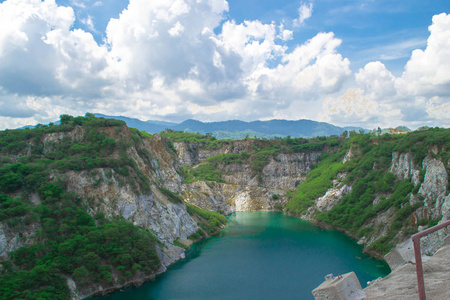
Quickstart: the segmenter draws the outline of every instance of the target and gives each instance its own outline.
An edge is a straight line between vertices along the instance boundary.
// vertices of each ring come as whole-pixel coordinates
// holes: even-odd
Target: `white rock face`
[[[352,188],[349,186],[344,184],[340,187],[332,188],[327,191],[325,195],[317,199],[316,203],[316,207],[321,211],[328,211],[334,207],[339,201],[342,197],[351,192]]]
[[[360,154],[360,153],[359,149],[351,148],[346,154],[344,158],[343,163],[344,164],[348,161],[352,159],[358,155]]]
[[[423,167],[426,171],[424,181],[419,189],[419,193],[426,197],[425,205],[428,206],[432,213],[432,219],[441,218],[441,209],[445,199],[447,191],[448,181],[448,175],[444,165],[441,161],[428,156],[424,159],[423,163]]]
[[[94,189],[92,187],[93,181],[86,173],[86,171],[78,172],[71,171],[67,173],[69,179],[67,187],[69,191],[74,191],[83,198],[88,199],[95,199],[95,204],[91,206],[92,213],[101,212],[108,216],[121,215],[127,220],[137,225],[150,230],[155,233],[160,240],[171,242],[178,238],[186,238],[197,231],[198,227],[196,223],[187,212],[184,204],[175,204],[169,201],[165,195],[160,192],[156,186],[151,186],[151,193],[146,195],[137,195],[130,186],[126,185],[121,187],[114,175],[108,179],[105,173],[114,171],[109,169],[102,170],[98,169],[99,178],[104,178],[103,182]]]
[[[429,156],[424,159],[423,163],[423,167],[426,171],[423,184],[418,192],[422,194],[431,198],[436,198],[446,193],[446,189],[448,184],[448,175],[445,168],[444,164],[440,161],[435,159]]]
[[[281,197],[274,199],[273,195],[281,195],[285,191],[274,189],[270,189],[252,185],[248,186],[232,184],[212,182],[194,182],[184,186],[183,197],[185,201],[198,207],[227,214],[238,211],[264,211],[276,209],[275,205],[284,203],[287,200]]]
[[[296,153],[288,154],[280,153],[275,159],[271,159],[269,163],[263,168],[262,177],[262,185],[266,187],[289,190],[287,189],[295,189],[300,183],[306,179],[306,175],[310,172],[312,164],[316,162],[321,153],[317,152],[311,152],[309,153]]]
[[[442,220],[440,221],[443,222],[449,220],[450,220],[450,194],[445,198],[444,202],[441,207]]]
[[[36,227],[30,225],[27,229],[20,232],[20,235],[15,231],[10,228],[4,223],[0,223],[0,258],[7,258],[8,253],[16,250],[23,246],[26,246],[32,244],[34,240],[34,235],[36,232]]]
[[[420,243],[421,241],[421,247],[423,253],[428,254],[433,254],[446,243],[446,239],[450,234],[450,229],[448,226],[426,236],[421,238]],[[444,200],[442,206],[440,207],[441,211],[442,218],[438,224],[441,224],[446,221],[450,220],[450,193]]]
[[[178,160],[179,164],[183,166],[184,165],[192,165],[196,163],[195,153],[191,147],[192,147],[196,148],[194,144],[189,144],[181,142],[174,142],[173,145],[177,152]]]
[[[397,179],[402,180],[412,178],[412,181],[416,186],[419,182],[419,170],[416,170],[414,164],[414,158],[412,153],[403,153],[399,154],[397,151],[392,154],[392,161],[391,166],[389,171],[393,173]]]
[[[253,177],[252,171],[250,165],[241,163],[231,163],[228,165],[224,165],[222,169],[222,176],[224,180],[228,183],[236,185],[254,186],[258,186],[258,180],[255,175]]]

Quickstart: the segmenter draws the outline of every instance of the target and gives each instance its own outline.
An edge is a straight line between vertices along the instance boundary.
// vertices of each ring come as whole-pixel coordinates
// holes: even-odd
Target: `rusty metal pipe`
[[[422,264],[421,253],[420,242],[420,238],[436,231],[445,227],[450,226],[450,220],[442,223],[420,232],[413,235],[412,239],[414,247],[414,251],[416,264],[416,270],[418,287],[419,297],[420,300],[426,300],[424,280]]]

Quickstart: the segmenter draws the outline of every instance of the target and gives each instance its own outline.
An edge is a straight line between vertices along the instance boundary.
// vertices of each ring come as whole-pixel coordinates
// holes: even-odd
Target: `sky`
[[[366,128],[407,126],[413,129],[423,126],[450,127],[450,1],[446,0],[227,0],[0,0],[0,129],[13,128],[40,123],[45,124],[58,120],[61,114],[83,115],[87,112],[126,116],[140,119],[179,122],[192,118],[203,121],[292,119],[306,119],[327,122],[340,126],[360,126]]]

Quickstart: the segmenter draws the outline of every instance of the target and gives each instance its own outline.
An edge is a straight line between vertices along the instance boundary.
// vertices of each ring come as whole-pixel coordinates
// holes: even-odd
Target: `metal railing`
[[[418,287],[419,297],[420,300],[426,300],[425,288],[423,272],[421,255],[420,242],[420,238],[436,231],[445,227],[450,226],[450,220],[447,221],[420,232],[413,235],[412,239],[414,246],[414,250],[416,265],[416,270]]]

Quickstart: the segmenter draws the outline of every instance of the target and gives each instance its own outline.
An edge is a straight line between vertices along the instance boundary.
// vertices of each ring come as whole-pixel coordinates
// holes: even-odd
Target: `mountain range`
[[[133,118],[121,116],[111,116],[96,113],[95,117],[111,118],[125,121],[129,127],[133,127],[147,132],[151,134],[158,133],[167,129],[178,131],[197,132],[203,134],[210,133],[218,139],[232,138],[237,139],[241,139],[246,136],[251,137],[265,138],[284,137],[288,136],[295,137],[308,137],[338,135],[345,131],[358,131],[363,129],[359,127],[339,127],[328,123],[309,120],[279,120],[257,121],[247,122],[238,120],[234,120],[215,122],[203,122],[191,119],[179,123],[156,121],[153,120],[143,121]]]

